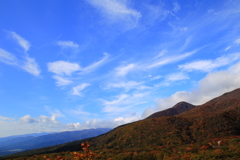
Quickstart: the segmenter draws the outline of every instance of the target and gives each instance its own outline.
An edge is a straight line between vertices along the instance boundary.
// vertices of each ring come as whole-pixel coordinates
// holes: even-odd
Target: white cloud
[[[136,67],[136,65],[134,64],[130,64],[126,66],[122,66],[115,69],[117,77],[118,76],[124,76],[130,72],[131,71],[135,69]]]
[[[74,86],[71,92],[72,95],[82,96],[82,95],[81,91],[90,85],[91,84],[85,83],[82,84],[75,87]]]
[[[25,54],[24,59],[23,61],[19,61],[14,55],[0,48],[0,61],[8,65],[13,65],[18,67],[22,69],[35,76],[38,76],[39,75],[41,71],[40,71],[39,67],[34,58],[30,58],[27,54]]]
[[[66,128],[76,130],[88,129],[82,125],[82,124],[78,122],[76,123],[72,123],[66,124]]]
[[[78,106],[77,108],[69,110],[68,112],[72,114],[83,115],[90,115],[93,114],[85,111],[83,111],[83,107],[85,106]]]
[[[131,112],[129,111],[133,108],[132,107],[140,105],[146,103],[146,101],[143,101],[143,97],[147,97],[145,96],[149,93],[145,92],[143,93],[134,93],[130,95],[126,94],[121,94],[117,96],[113,97],[116,99],[110,101],[104,100],[102,100],[104,106],[103,111],[104,112],[106,112],[110,114],[119,114],[125,112]]]
[[[35,60],[36,59],[31,58],[27,56],[26,56],[22,66],[20,67],[22,68],[26,71],[30,73],[35,76],[38,76],[40,73],[41,72],[38,65]]]
[[[58,45],[64,48],[77,48],[80,46],[72,41],[57,41],[57,45]]]
[[[48,65],[48,69],[49,71],[59,75],[70,75],[74,72],[81,70],[81,66],[80,68],[79,64],[75,63],[72,63],[64,61],[58,61],[54,62],[50,62],[46,65]]]
[[[173,73],[166,75],[164,81],[161,82],[161,83],[153,85],[156,87],[165,87],[169,86],[173,84],[173,82],[178,81],[189,79],[188,75],[184,74],[186,73],[179,72],[177,73]]]
[[[190,78],[185,74],[181,72],[177,72],[179,73],[173,73],[166,76],[166,81],[173,81],[171,82],[176,81],[188,79]]]
[[[229,50],[231,47],[232,46],[228,46],[226,49],[225,47],[225,51]]]
[[[144,82],[128,81],[127,82],[111,83],[108,84],[105,89],[116,88],[123,88],[127,91],[131,90],[132,89],[142,90],[148,89],[152,88],[141,84],[145,83]]]
[[[152,81],[155,80],[163,78],[163,76],[155,76],[151,78]]]
[[[82,123],[76,122],[78,123],[72,123],[66,124],[66,128],[73,130],[78,130],[94,128],[114,128],[120,125],[133,122],[138,120],[141,118],[138,116],[135,116],[131,117],[121,117],[115,118],[112,120],[92,119],[94,120],[88,121],[84,122],[86,123]]]
[[[53,76],[53,77],[56,81],[57,86],[61,86],[68,85],[74,82],[73,79],[74,75],[73,77],[69,77],[74,73],[81,74],[86,74],[93,71],[106,62],[110,54],[104,53],[104,57],[100,60],[84,68],[83,68],[77,63],[73,63],[65,61],[60,61],[50,62],[47,64],[48,68],[48,71],[55,73],[56,75]],[[72,93],[74,95],[81,95],[79,91],[79,86],[73,88]]]
[[[134,117],[129,117],[123,118],[125,117],[119,117],[114,119],[114,122],[117,122],[119,125],[129,123],[135,121],[137,121],[141,118],[138,116]]]
[[[181,7],[180,7],[179,3],[175,2],[173,3],[174,9],[173,7],[173,12],[175,12],[175,13],[179,11]]]
[[[30,115],[26,115],[24,116],[20,118],[19,117],[19,122],[22,123],[35,123],[40,121],[36,118],[32,118]]]
[[[6,121],[13,121],[15,119],[13,118],[12,118],[0,116],[0,122],[1,120]]]
[[[240,44],[240,38],[238,39],[236,39],[235,42],[236,44]]]
[[[103,52],[104,56],[101,60],[94,63],[82,69],[82,73],[86,73],[90,72],[94,70],[106,62],[109,57],[109,54],[108,53],[104,53]]]
[[[59,122],[55,119],[58,117],[60,117],[65,116],[58,110],[54,110],[56,111],[49,113],[52,115],[49,117],[44,115],[40,115],[40,116],[35,118],[30,116],[31,115],[26,115],[22,117],[19,118],[18,122],[21,123],[48,123],[59,124]]]
[[[30,47],[30,43],[26,40],[16,33],[11,31],[8,32],[13,39],[17,41],[17,42],[25,51],[26,53],[28,51]]]
[[[104,101],[104,105],[113,105],[118,104],[122,101],[128,97],[130,96],[126,94],[122,94],[120,95],[119,95],[117,99],[112,101]]]
[[[0,61],[6,64],[11,65],[18,65],[18,59],[12,54],[8,52],[3,49],[0,48]]]
[[[137,116],[133,117],[119,117],[112,120],[106,120],[98,119],[94,119],[90,121],[86,121],[85,123],[81,123],[77,122],[78,123],[72,123],[66,124],[66,128],[72,130],[80,130],[84,129],[99,128],[114,128],[120,125],[127,123],[131,123],[131,122],[139,120],[139,117]]]
[[[107,17],[108,21],[108,22],[115,23],[124,23],[124,26],[128,28],[126,29],[130,29],[136,26],[142,14],[137,11],[128,7],[126,1],[114,0],[88,0],[89,3],[101,11],[103,15]]]
[[[56,75],[52,76],[56,81],[57,86],[63,86],[68,85],[74,82],[71,82],[73,81],[66,79],[68,78],[64,78],[60,76]]]
[[[152,61],[146,68],[152,68],[161,66],[169,64],[175,62],[179,61],[188,57],[189,56],[190,56],[198,51],[199,49],[195,50],[191,52],[189,52],[179,55],[172,56],[166,57],[164,57],[158,58]]]
[[[226,92],[228,92],[240,87],[240,63],[237,63],[237,64],[231,67],[227,70],[210,73],[205,77],[198,82],[198,86],[190,91],[179,91],[173,94],[169,97],[163,98],[159,98],[157,101],[157,105],[153,108],[147,109],[145,110],[146,114],[143,115],[146,117],[149,115],[147,113],[151,114],[153,110],[157,111],[162,110],[169,108],[173,106],[177,103],[181,101],[185,101],[191,103],[195,105],[199,105],[204,103]]]
[[[214,60],[201,60],[193,62],[188,63],[183,65],[179,65],[178,67],[183,70],[190,71],[200,71],[209,72],[217,68],[233,63],[235,61],[240,59],[240,53],[233,53],[235,54],[230,54],[222,56]]]

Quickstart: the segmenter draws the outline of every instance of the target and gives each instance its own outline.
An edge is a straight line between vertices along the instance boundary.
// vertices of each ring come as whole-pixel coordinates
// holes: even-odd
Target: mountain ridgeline
[[[202,154],[203,150],[198,153],[195,148],[204,146],[207,148],[212,147],[212,151],[214,146],[215,145],[209,146],[209,140],[221,137],[238,136],[240,135],[240,89],[235,90],[224,94],[211,100],[203,105],[195,106],[185,102],[181,102],[169,109],[155,113],[145,119],[118,127],[105,134],[92,138],[72,142],[51,147],[47,147],[43,148],[19,153],[11,155],[12,157],[27,156],[38,154],[54,153],[74,151],[80,151],[81,149],[80,145],[82,142],[89,141],[92,150],[99,152],[103,157],[103,153],[109,153],[110,157],[123,156],[122,153],[129,156],[131,151],[136,155],[143,152],[142,156],[147,155],[147,151],[151,152],[155,157],[159,155],[170,156],[186,156],[190,154],[190,152],[194,154]],[[232,150],[228,151],[225,146],[226,153],[230,153],[234,156],[238,156],[240,152],[240,149],[236,148],[236,154]],[[231,139],[225,143],[230,146]],[[223,148],[220,153],[225,153]],[[219,149],[217,150],[216,155],[218,156]],[[166,153],[163,154],[164,147]],[[183,155],[180,154],[179,149],[180,150]],[[184,151],[188,154],[184,155]],[[155,153],[154,150],[158,150]],[[150,158],[145,158],[146,159],[152,159]]]
[[[154,113],[148,117],[147,118],[147,119],[160,117],[167,116],[172,116],[177,115],[181,113],[189,110],[195,107],[196,107],[196,106],[186,102],[180,102],[178,103],[171,108],[161,111]]]
[[[10,154],[16,152],[33,149],[39,148],[56,145],[65,143],[73,141],[97,136],[105,133],[111,130],[110,128],[99,128],[97,129],[87,129],[79,131],[70,131],[62,132],[58,133],[46,134],[43,135],[39,134],[41,136],[28,135],[30,136],[17,136],[2,138],[2,142],[0,142],[0,155],[5,155]]]

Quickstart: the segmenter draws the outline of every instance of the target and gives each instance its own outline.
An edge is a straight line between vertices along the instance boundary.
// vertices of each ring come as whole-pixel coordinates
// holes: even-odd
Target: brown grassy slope
[[[95,138],[89,139],[89,143],[91,144],[91,150],[102,150],[106,149],[123,150],[131,148],[140,148],[143,150],[147,148],[151,148],[153,146],[161,146],[172,145],[176,146],[185,144],[196,143],[201,143],[210,139],[235,135],[240,135],[240,89],[237,89],[214,99],[202,105],[196,107],[188,111],[175,116],[152,118],[146,119],[129,124],[118,127],[111,131]],[[59,152],[76,150],[82,141],[81,141],[60,145],[54,148],[47,148],[47,151],[54,152]],[[46,149],[40,152],[42,153],[46,153]],[[36,153],[31,152],[32,155]]]
[[[171,108],[161,111],[154,113],[145,119],[154,118],[166,116],[172,116],[182,113],[191,109],[195,107],[197,107],[189,103],[185,102],[180,102],[178,103]]]
[[[221,112],[233,109],[236,109],[237,112],[239,112],[240,110],[236,108],[239,108],[240,106],[240,89],[237,89],[230,92],[228,92],[220,96],[209,101],[202,105],[200,105],[186,112],[179,114],[179,116],[195,116],[193,117],[200,116],[208,116],[212,114],[216,114]]]
[[[235,135],[240,135],[240,88],[231,92],[222,95],[202,105],[196,107],[188,111],[182,113],[176,116],[154,118],[150,119],[150,118],[126,125],[122,127],[119,127],[105,135],[92,140],[91,144],[92,143],[96,149],[103,148],[111,148],[120,149],[124,148],[147,147],[153,145],[181,144],[186,143],[193,143],[213,138],[220,137]]]

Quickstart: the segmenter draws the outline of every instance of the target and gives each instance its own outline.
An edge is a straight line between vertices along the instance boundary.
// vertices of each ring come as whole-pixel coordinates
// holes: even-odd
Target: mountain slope
[[[81,148],[79,144],[88,140],[93,150],[98,151],[96,150],[104,151],[106,150],[126,152],[131,149],[135,149],[145,150],[159,146],[167,146],[170,151],[172,147],[187,145],[200,144],[200,145],[209,140],[221,137],[240,135],[240,88],[231,92],[222,95],[202,105],[195,107],[190,110],[174,116],[166,116],[154,118],[149,118],[132,123],[120,126],[107,133],[97,137],[68,143],[56,146],[43,148],[41,149],[23,152],[18,154],[12,155],[17,157],[25,155],[42,154],[81,150]]]
[[[179,116],[195,116],[193,117],[202,116],[208,116],[214,114],[221,113],[221,112],[229,110],[234,109],[238,112],[239,111],[240,103],[240,89],[237,89],[230,92],[226,93],[209,101],[202,105],[200,105],[186,112],[179,114]]]
[[[195,106],[189,103],[185,102],[180,102],[178,103],[174,106],[171,108],[161,111],[154,113],[145,119],[154,118],[166,116],[173,116],[189,110],[195,107]]]

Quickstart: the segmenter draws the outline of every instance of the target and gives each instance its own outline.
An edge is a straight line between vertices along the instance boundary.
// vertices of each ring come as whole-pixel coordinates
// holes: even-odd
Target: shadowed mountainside
[[[107,133],[94,138],[87,139],[79,141],[76,141],[52,147],[48,147],[36,150],[22,152],[11,156],[15,157],[38,154],[55,153],[81,150],[80,144],[88,140],[91,145],[91,149],[100,151],[107,150],[126,152],[130,149],[138,149],[145,150],[159,146],[168,146],[173,147],[185,145],[201,144],[217,137],[222,137],[240,135],[240,88],[233,91],[226,93],[204,104],[195,107],[185,102],[181,102],[173,107],[178,108],[180,113],[180,111],[186,109],[185,104],[188,106],[193,107],[193,109],[174,116],[159,116],[155,118],[149,118],[132,123],[120,126]]]
[[[178,103],[174,106],[171,108],[161,111],[154,113],[145,119],[154,118],[166,116],[172,116],[177,115],[181,113],[189,110],[195,107],[197,107],[189,103],[185,102],[180,102]]]

